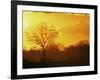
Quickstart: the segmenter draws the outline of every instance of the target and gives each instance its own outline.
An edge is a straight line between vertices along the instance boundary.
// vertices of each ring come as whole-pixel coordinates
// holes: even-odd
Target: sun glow
[[[34,44],[28,40],[28,39],[25,34],[25,32],[33,32],[31,31],[35,32],[36,27],[41,23],[45,23],[56,29],[58,32],[59,33],[56,39],[55,38],[55,43],[58,44],[65,46],[67,46],[74,45],[80,41],[86,40],[89,41],[89,25],[90,27],[89,22],[89,14],[72,13],[68,13],[52,12],[37,12],[27,11],[23,11],[23,48],[27,50],[34,49],[40,49],[40,46],[34,43]]]

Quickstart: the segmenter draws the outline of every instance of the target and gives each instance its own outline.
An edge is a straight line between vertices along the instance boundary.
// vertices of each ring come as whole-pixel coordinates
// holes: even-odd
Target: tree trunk
[[[46,52],[44,48],[42,48],[42,62],[45,63],[46,61]]]

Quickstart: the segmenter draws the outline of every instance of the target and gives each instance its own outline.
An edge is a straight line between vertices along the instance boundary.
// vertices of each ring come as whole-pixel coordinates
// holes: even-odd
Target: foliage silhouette
[[[84,41],[79,42],[78,44],[69,46],[70,47],[64,47],[64,49],[62,50],[60,50],[57,44],[53,44],[49,45],[47,49],[46,48],[45,58],[45,62],[44,64],[41,60],[42,54],[41,56],[41,51],[39,50],[28,50],[30,51],[23,50],[23,68],[36,68],[40,67],[38,68],[43,67],[53,67],[68,66],[82,66],[89,65],[89,46],[88,42]]]

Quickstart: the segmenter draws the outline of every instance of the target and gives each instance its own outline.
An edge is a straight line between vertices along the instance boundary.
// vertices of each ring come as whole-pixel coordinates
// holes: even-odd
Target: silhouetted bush
[[[90,53],[89,48],[89,44],[87,42],[83,41],[79,42],[78,44],[69,46],[70,47],[65,47],[62,52],[58,47],[58,45],[54,44],[50,45],[46,50],[45,57],[45,62],[44,62],[41,60],[43,56],[42,57],[41,50],[33,50],[27,51],[23,50],[23,68],[30,68],[45,67],[53,67],[68,66],[82,66],[89,65],[89,51]]]

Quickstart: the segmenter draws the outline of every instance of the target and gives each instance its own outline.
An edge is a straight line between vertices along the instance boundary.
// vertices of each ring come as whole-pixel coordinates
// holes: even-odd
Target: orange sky
[[[23,48],[27,49],[28,50],[32,48],[34,48],[34,49],[38,47],[40,47],[34,43],[34,44],[31,43],[24,34],[24,33],[28,31],[28,32],[31,31],[31,30],[37,28],[35,27],[41,23],[46,23],[50,25],[54,25],[53,26],[59,33],[59,34],[56,39],[57,40],[55,40],[57,44],[62,44],[60,45],[68,46],[73,45],[79,42],[80,41],[84,40],[88,40],[89,42],[89,25],[90,27],[89,22],[89,14],[85,14],[73,13],[64,13],[56,12],[58,13],[52,12],[53,13],[47,12],[37,12],[27,11],[23,11]]]

